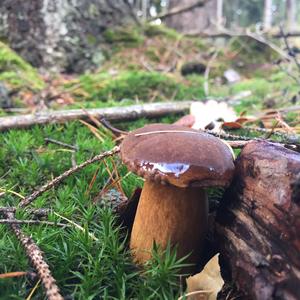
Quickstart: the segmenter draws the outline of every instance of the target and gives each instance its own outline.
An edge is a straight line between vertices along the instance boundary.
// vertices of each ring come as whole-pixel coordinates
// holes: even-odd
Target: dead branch
[[[44,139],[46,143],[51,143],[67,148],[71,149],[75,151],[78,151],[78,147],[68,144],[65,143],[51,138],[46,138]]]
[[[26,220],[8,219],[0,219],[0,224],[17,224],[22,225],[20,224],[29,225],[47,225],[61,227],[70,227],[70,225],[62,223],[46,221],[34,220]]]
[[[209,31],[211,32],[206,31],[187,33],[186,35],[193,37],[193,36],[197,37],[206,38],[229,38],[234,36],[237,37],[246,37],[248,36],[245,30],[240,29],[242,30],[237,30],[236,33],[230,33],[226,31]],[[280,31],[276,32],[267,32],[263,31],[262,34],[270,38],[283,38],[283,36],[281,32]],[[286,32],[285,35],[286,38],[296,37],[300,37],[300,31],[293,31],[291,32]]]
[[[100,121],[103,126],[107,129],[111,131],[115,136],[126,135],[128,134],[128,132],[121,130],[112,126],[105,118],[101,118]]]
[[[41,217],[45,217],[49,215],[51,211],[51,209],[43,208],[40,208],[36,209],[25,209],[24,211],[35,216],[36,217],[40,218]],[[14,213],[16,212],[18,208],[16,207],[0,207],[0,214],[9,213]]]
[[[296,56],[291,48],[289,43],[282,26],[280,26],[280,32],[282,36],[286,47],[288,51],[288,54],[293,58],[294,62],[300,72],[300,64]]]
[[[156,16],[149,19],[148,21],[153,21],[159,19],[163,19],[179,14],[192,10],[195,8],[204,6],[209,0],[199,0],[192,4],[188,5],[175,7],[167,12],[165,13],[159,14]]]
[[[116,107],[97,109],[91,109],[81,110],[83,109],[70,110],[50,111],[33,114],[4,117],[0,117],[0,132],[14,128],[26,128],[37,124],[39,125],[52,123],[64,123],[66,122],[80,119],[89,121],[91,116],[95,118],[104,118],[113,121],[125,121],[134,120],[142,117],[153,118],[161,117],[170,114],[176,114],[188,111],[191,103],[190,101],[186,101],[182,102],[176,102],[154,103],[139,105],[135,105],[124,107]]]
[[[222,132],[216,132],[209,130],[203,130],[206,132],[219,138],[221,138],[225,140],[230,140],[238,142],[242,142],[242,141],[246,142],[255,141],[267,141],[274,144],[279,144],[288,149],[298,152],[300,152],[300,144],[293,140],[291,144],[288,140],[285,142],[278,141],[269,139],[259,138],[247,137],[249,136],[234,135]],[[238,145],[236,148],[240,148]],[[234,143],[231,144],[234,145]]]
[[[35,278],[36,276],[36,274],[32,272],[18,271],[14,271],[16,272],[11,272],[0,274],[0,279],[10,278],[26,276],[30,278]]]
[[[65,179],[76,172],[93,163],[100,161],[106,157],[111,156],[119,152],[119,147],[117,146],[111,150],[107,151],[95,156],[79,165],[76,166],[64,172],[64,173],[45,184],[39,188],[34,192],[30,195],[26,197],[19,203],[19,207],[23,208],[24,207],[28,205],[38,197],[45,192],[51,188],[57,185]]]
[[[56,285],[56,281],[51,274],[50,269],[48,265],[45,261],[43,257],[43,253],[31,238],[25,235],[22,231],[19,224],[10,224],[10,227],[24,248],[27,256],[31,262],[31,263],[36,270],[38,275],[42,282],[44,286],[47,297],[50,300],[64,300],[60,293],[58,286]],[[14,213],[6,213],[6,217],[9,219],[14,220]]]

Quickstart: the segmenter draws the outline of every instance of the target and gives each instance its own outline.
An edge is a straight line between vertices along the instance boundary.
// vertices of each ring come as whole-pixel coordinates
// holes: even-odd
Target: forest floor
[[[81,75],[68,74],[50,75],[41,74],[5,45],[0,42],[0,76],[1,90],[4,95],[0,115],[5,116],[19,112],[26,113],[49,109],[88,108],[126,105],[162,101],[170,101],[215,99],[233,107],[239,117],[256,116],[256,121],[252,125],[263,127],[267,129],[291,130],[294,135],[299,131],[299,110],[281,112],[279,116],[267,121],[260,116],[283,107],[296,107],[300,102],[298,77],[299,72],[292,62],[279,62],[280,55],[269,47],[248,37],[223,40],[214,43],[194,37],[186,37],[163,27],[150,26],[143,29],[123,29],[107,32],[106,55],[98,69]],[[109,191],[129,198],[136,188],[142,186],[143,180],[127,170],[118,157],[114,156],[102,162],[91,165],[65,180],[61,185],[48,191],[34,201],[31,207],[52,209],[46,220],[56,222],[52,225],[22,225],[23,231],[33,238],[43,251],[63,295],[78,299],[177,299],[183,292],[178,280],[181,261],[176,260],[174,251],[167,251],[162,259],[157,253],[144,270],[136,268],[132,262],[127,246],[128,236],[117,223],[117,218],[111,207],[103,204],[103,198],[108,197]],[[111,132],[102,127],[92,126],[80,121],[33,127],[29,129],[7,131],[0,135],[0,206],[16,206],[20,200],[41,185],[74,165],[102,152],[113,148],[116,142]],[[33,271],[21,246],[9,229],[7,225],[0,225],[0,251],[1,255],[0,274],[17,271]],[[44,294],[39,281],[29,276],[0,279],[0,299],[31,299],[30,292],[36,287],[32,299],[41,299]],[[174,122],[178,117],[168,116],[157,120],[142,119],[132,122],[114,124],[119,128],[128,131],[150,122]],[[223,73],[233,69],[239,77],[231,84]],[[32,217],[21,209],[17,214],[17,218],[26,220]],[[48,143],[47,138],[63,142],[76,148]],[[71,225],[66,228],[58,227],[57,222]],[[237,133],[248,133],[246,127]],[[81,225],[82,230],[73,224]]]

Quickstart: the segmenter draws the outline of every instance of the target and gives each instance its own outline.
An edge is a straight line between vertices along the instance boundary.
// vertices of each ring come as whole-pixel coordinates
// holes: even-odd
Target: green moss
[[[269,46],[254,39],[250,37],[239,37],[234,40],[231,45],[231,51],[236,52],[237,50],[238,54],[235,60],[243,61],[246,64],[263,64],[267,62],[270,62],[276,58],[278,58],[278,54]]]
[[[136,47],[141,44],[144,40],[144,37],[140,29],[136,27],[128,27],[124,28],[122,27],[118,27],[120,28],[109,29],[104,32],[103,36],[106,42],[113,45],[115,48],[124,47]]]
[[[182,34],[181,34],[175,30],[167,27],[163,25],[157,25],[149,24],[145,24],[143,28],[145,35],[149,37],[160,36],[166,37],[170,39],[174,39],[174,40],[182,38]]]
[[[120,101],[124,99],[139,99],[145,101],[156,101],[161,100],[203,98],[203,91],[202,86],[200,83],[202,79],[199,77],[190,77],[190,79],[183,82],[171,76],[169,76],[156,72],[132,71],[133,72],[126,71],[120,73],[115,77],[107,73],[89,74],[82,76],[80,80],[83,90],[89,95],[88,100],[108,101],[109,100]]]
[[[29,87],[32,89],[43,89],[44,83],[40,77],[35,69],[18,55],[11,49],[6,45],[0,41],[0,80],[6,83],[15,88]]]

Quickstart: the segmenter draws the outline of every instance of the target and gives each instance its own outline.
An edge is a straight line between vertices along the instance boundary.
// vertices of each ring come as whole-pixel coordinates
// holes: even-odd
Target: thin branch
[[[281,33],[284,40],[284,42],[288,51],[289,56],[291,56],[295,63],[299,71],[300,71],[300,64],[296,56],[290,46],[287,38],[285,34],[282,26],[280,26],[280,33]]]
[[[0,274],[0,279],[9,278],[20,277],[27,276],[31,278],[33,278],[37,275],[36,274],[32,272],[18,271],[14,271],[16,272],[11,272]]]
[[[148,21],[153,21],[159,19],[163,19],[179,14],[192,10],[195,8],[204,6],[209,0],[199,0],[192,4],[187,5],[183,6],[175,7],[167,12],[165,13],[159,14],[156,16],[149,19]]]
[[[64,172],[64,173],[45,184],[39,188],[34,192],[30,195],[26,197],[19,203],[19,207],[24,207],[28,205],[38,197],[45,192],[51,188],[57,185],[65,179],[76,172],[93,163],[100,161],[106,157],[113,155],[119,152],[119,147],[116,146],[111,150],[102,153],[86,161],[81,164],[70,169]]]
[[[209,60],[206,67],[204,75],[204,90],[205,96],[208,96],[209,94],[209,75],[211,66],[217,57],[219,53],[220,49],[217,49]]]
[[[27,209],[24,211],[35,216],[36,217],[45,217],[49,215],[51,211],[51,209],[41,208],[37,209]],[[0,214],[9,213],[14,213],[16,212],[18,208],[16,207],[0,207]]]
[[[75,151],[78,151],[78,147],[62,142],[51,138],[46,138],[44,139],[46,143],[51,143],[71,149]]]
[[[17,224],[22,225],[20,224],[29,225],[48,225],[62,227],[70,227],[70,225],[62,223],[52,222],[48,221],[32,220],[26,220],[8,219],[0,219],[0,224]]]
[[[127,135],[128,133],[128,132],[118,129],[112,126],[109,121],[108,122],[105,118],[101,118],[100,121],[100,122],[104,127],[108,129],[114,134],[117,136],[123,135]]]
[[[60,293],[58,286],[56,285],[56,281],[51,274],[50,269],[48,265],[45,261],[43,257],[43,253],[31,238],[25,235],[22,231],[19,224],[10,224],[10,227],[24,248],[27,256],[31,262],[36,271],[44,286],[47,297],[50,300],[64,300]],[[15,218],[13,213],[7,213],[6,216],[9,219],[14,220]]]
[[[298,135],[294,135],[281,132],[275,131],[271,129],[264,128],[246,127],[242,128],[245,130],[247,130],[253,132],[270,134],[273,135],[277,136],[284,139],[288,143],[298,143],[300,140],[300,136]]]
[[[267,141],[273,143],[280,144],[284,147],[297,152],[300,152],[300,144],[296,143],[282,142],[274,140],[261,138],[256,138],[244,136],[228,134],[229,133],[215,132],[214,132],[210,130],[203,130],[206,132],[212,135],[225,140],[231,140],[240,142],[243,141],[249,141],[247,142],[254,141]]]

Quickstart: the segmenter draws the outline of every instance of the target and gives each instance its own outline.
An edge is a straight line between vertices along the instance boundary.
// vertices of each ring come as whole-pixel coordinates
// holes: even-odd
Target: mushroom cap
[[[131,171],[143,177],[147,180],[152,180],[159,183],[168,183],[180,187],[196,186],[205,187],[228,186],[232,178],[234,170],[234,165],[232,152],[228,145],[224,143],[219,139],[211,135],[181,126],[162,124],[151,124],[133,131],[125,137],[120,146],[120,153],[123,161]]]

